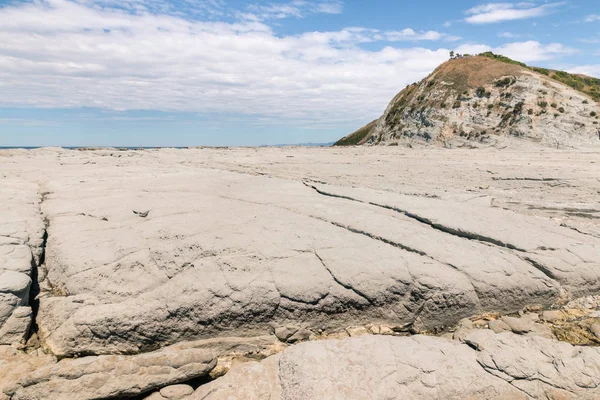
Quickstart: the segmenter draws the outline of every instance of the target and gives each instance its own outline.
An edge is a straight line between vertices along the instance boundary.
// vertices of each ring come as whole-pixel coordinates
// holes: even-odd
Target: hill
[[[598,143],[600,85],[600,79],[558,71],[528,66],[515,60],[488,52],[475,56],[464,56],[455,58],[441,65],[421,82],[409,85],[394,97],[381,117],[338,141],[334,145],[379,144],[389,145],[402,144],[431,144],[449,147],[464,146],[487,146],[497,144],[509,138],[520,138],[553,146]]]

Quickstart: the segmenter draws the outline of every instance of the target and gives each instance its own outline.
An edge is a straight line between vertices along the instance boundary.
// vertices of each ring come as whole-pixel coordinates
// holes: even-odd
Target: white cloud
[[[301,0],[295,0],[288,3],[271,3],[266,5],[252,4],[247,7],[248,12],[238,13],[240,17],[250,20],[262,21],[278,19],[283,19],[291,17],[302,18],[310,14],[341,14],[343,11],[343,3],[340,1],[333,1],[317,2]]]
[[[477,54],[482,52],[491,51],[497,54],[501,54],[511,58],[525,63],[550,60],[557,57],[573,54],[576,51],[561,44],[553,43],[544,45],[536,41],[519,42],[509,43],[495,48],[485,45],[480,44],[464,45],[459,46],[456,50],[459,53]]]
[[[591,15],[590,15],[585,18],[585,22],[591,22],[600,21],[600,15],[593,14]]]
[[[509,32],[501,32],[500,34],[499,32],[497,36],[503,38],[516,38],[520,37],[520,35],[511,33]]]
[[[16,106],[66,108],[77,107],[95,107],[116,110],[149,109],[155,110],[260,115],[276,118],[302,119],[313,122],[363,120],[378,115],[400,88],[425,76],[448,57],[448,49],[431,50],[417,47],[402,49],[386,47],[376,51],[361,49],[357,43],[379,40],[439,40],[444,34],[409,30],[383,32],[361,28],[349,28],[334,32],[318,32],[289,36],[277,36],[268,25],[257,21],[231,23],[194,21],[176,15],[152,13],[142,10],[134,14],[109,7],[63,0],[48,0],[0,8],[0,107]]]
[[[468,23],[475,24],[482,24],[495,23],[504,21],[519,20],[540,17],[549,14],[565,3],[563,2],[558,2],[538,6],[533,3],[490,3],[474,7],[466,11],[466,15],[470,15],[464,20]]]
[[[596,77],[600,78],[600,64],[594,64],[596,65],[591,64],[593,65],[585,65],[568,68],[567,71],[568,72],[576,74],[582,74],[594,77]]]

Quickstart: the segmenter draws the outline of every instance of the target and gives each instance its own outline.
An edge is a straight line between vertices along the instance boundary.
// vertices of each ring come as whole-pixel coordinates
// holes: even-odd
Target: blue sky
[[[393,96],[407,84],[420,80],[448,57],[448,52],[475,53],[491,50],[531,64],[600,76],[600,6],[593,0],[505,2],[451,1],[349,1],[325,0],[260,1],[192,0],[0,0],[0,146],[60,145],[65,146],[142,146],[251,145],[333,141],[380,115]]]

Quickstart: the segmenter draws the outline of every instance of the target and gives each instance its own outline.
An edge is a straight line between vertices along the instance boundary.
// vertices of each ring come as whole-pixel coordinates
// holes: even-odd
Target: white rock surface
[[[305,343],[292,347],[259,363],[249,363],[236,367],[226,376],[199,388],[191,399],[197,400],[228,399],[270,399],[274,400],[317,399],[444,399],[594,399],[600,396],[600,351],[595,348],[576,348],[568,344],[537,337],[524,337],[509,333],[495,334],[489,330],[474,330],[466,339],[478,351],[464,344],[439,338],[421,336],[407,337],[369,336],[348,339]]]
[[[40,197],[37,185],[24,180],[5,178],[0,178],[0,328],[0,345],[6,345],[21,341],[26,337],[32,318],[31,310],[28,306],[30,299],[30,292],[32,281],[31,276],[34,266],[39,262],[43,249],[44,225],[39,209],[39,203]]]
[[[40,356],[22,354],[8,348],[0,349],[0,393],[14,400],[41,400],[102,399],[131,397],[162,388],[160,395],[166,399],[179,400],[193,392],[189,386],[175,384],[208,375],[217,365],[220,356],[237,356],[244,357],[252,355],[263,357],[282,350],[283,346],[273,337],[257,337],[255,338],[228,338],[179,343],[154,352],[128,356],[124,355],[91,356],[79,358],[65,359],[57,362],[54,357],[44,355]]]
[[[382,147],[355,149],[221,149],[126,151],[68,151],[56,149],[0,152],[0,183],[13,189],[0,193],[0,257],[0,336],[8,343],[23,339],[33,313],[42,349],[66,359],[35,374],[31,384],[13,383],[11,393],[23,399],[54,392],[63,397],[82,387],[89,388],[85,398],[152,392],[190,376],[166,368],[158,380],[144,380],[149,374],[123,373],[123,380],[115,376],[116,365],[133,366],[131,359],[172,345],[228,336],[245,337],[273,334],[289,344],[328,335],[355,336],[370,332],[431,331],[456,324],[460,319],[485,312],[513,313],[529,305],[549,305],[600,289],[599,171],[599,150],[542,150],[414,151]],[[465,360],[464,373],[482,382],[489,381],[494,393],[512,395],[522,391]],[[248,366],[251,377],[265,373],[269,378],[249,384],[247,392],[272,393],[275,374],[263,371],[270,360]],[[39,310],[28,306],[29,277],[40,281]],[[406,391],[425,396],[434,385],[425,376]],[[104,365],[100,375],[91,377],[76,367],[88,362],[91,369]],[[448,351],[460,358],[466,345],[450,342]],[[458,396],[466,390],[458,386],[446,393]],[[450,375],[440,375],[441,383],[457,379]],[[45,220],[49,228],[43,258]],[[78,379],[66,379],[67,371],[74,371]],[[539,333],[536,324],[526,337]],[[470,334],[467,330],[459,335],[464,341]],[[437,346],[437,340],[418,346]],[[431,349],[433,358],[444,355]]]

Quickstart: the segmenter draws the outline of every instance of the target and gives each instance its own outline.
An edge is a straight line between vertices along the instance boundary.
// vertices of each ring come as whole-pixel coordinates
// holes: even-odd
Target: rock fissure
[[[467,232],[451,228],[435,222],[411,212],[393,206],[385,205],[374,202],[368,202],[346,196],[334,194],[323,191],[312,185],[310,185],[304,182],[305,185],[311,188],[321,195],[349,200],[390,210],[397,212],[432,228],[460,238],[488,243],[501,247],[523,252],[527,251],[512,244],[503,242],[499,240],[489,237],[470,232]]]
[[[559,280],[553,272],[548,268],[539,262],[534,260],[529,257],[522,257],[520,258],[527,262],[546,276],[551,279],[555,281],[559,281]]]
[[[325,269],[331,276],[334,281],[342,287],[353,292],[357,295],[365,300],[370,304],[373,305],[373,300],[356,288],[349,284],[345,283],[338,279],[328,266],[326,264],[323,259],[319,255],[315,250],[314,254],[321,263]]]

